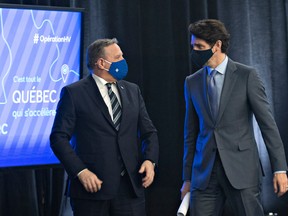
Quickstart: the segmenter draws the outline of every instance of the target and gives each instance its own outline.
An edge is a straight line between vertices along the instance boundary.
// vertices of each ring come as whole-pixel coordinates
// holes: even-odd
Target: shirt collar
[[[107,82],[108,81],[106,81],[102,78],[98,76],[93,73],[92,76],[96,83],[99,88],[103,88]]]
[[[106,85],[108,82],[102,78],[98,76],[93,73],[92,76],[94,79],[98,87],[101,88],[106,87]],[[116,84],[116,82],[113,82],[113,84]]]
[[[223,75],[225,74],[228,62],[228,59],[227,54],[224,59],[215,69],[216,70]],[[206,66],[207,68],[208,73],[210,76],[211,71],[214,70],[214,69],[208,66]]]

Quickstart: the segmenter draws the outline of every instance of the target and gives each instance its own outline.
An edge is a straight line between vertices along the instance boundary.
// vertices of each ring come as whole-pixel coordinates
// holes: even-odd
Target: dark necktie
[[[216,70],[212,70],[208,78],[208,98],[211,111],[212,115],[214,120],[216,120],[218,113],[219,104],[218,97],[219,99],[218,95],[217,82],[216,84],[215,75],[216,75],[218,71]]]
[[[106,86],[107,84],[108,93],[110,100],[112,108],[113,122],[116,129],[117,130],[119,130],[121,117],[121,107],[119,102],[114,92],[113,92],[111,87],[112,83],[107,83]]]

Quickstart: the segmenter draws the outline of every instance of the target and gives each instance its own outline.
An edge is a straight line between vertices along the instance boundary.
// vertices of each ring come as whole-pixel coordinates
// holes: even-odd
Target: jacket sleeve
[[[138,129],[138,133],[140,137],[142,144],[142,151],[144,156],[144,160],[149,160],[157,164],[158,164],[159,150],[159,145],[158,140],[157,131],[152,122],[149,116],[142,96],[139,88],[137,87],[139,103],[139,108]]]
[[[75,105],[73,102],[73,100],[68,88],[64,87],[61,92],[60,99],[57,107],[57,111],[51,133],[50,138],[50,145],[54,153],[63,165],[65,169],[70,177],[76,177],[78,173],[82,170],[86,168],[84,164],[76,154],[71,144],[70,143],[71,137],[73,133],[76,121]]]
[[[277,126],[271,111],[269,103],[266,95],[264,86],[255,70],[252,70],[249,76],[248,83],[248,97],[251,107],[256,119],[261,131],[265,144],[267,148],[272,168],[273,172],[278,171],[287,171],[287,165],[284,148]]]
[[[191,178],[192,166],[194,157],[196,142],[197,137],[199,130],[199,122],[197,114],[192,102],[191,93],[190,89],[189,88],[189,83],[188,78],[186,78],[184,88],[185,97],[186,109],[184,125],[184,145],[183,166],[183,173],[182,175],[183,181],[191,180]]]

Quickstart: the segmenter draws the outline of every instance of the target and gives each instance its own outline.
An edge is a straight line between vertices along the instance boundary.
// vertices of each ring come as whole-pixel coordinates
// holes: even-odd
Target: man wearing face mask
[[[229,43],[229,35],[223,23],[217,20],[206,19],[190,24],[189,29],[191,36],[191,44],[193,48],[191,57],[192,65],[199,70],[186,78],[185,83],[186,117],[185,115],[183,170],[183,185],[181,189],[182,199],[189,190],[190,192],[190,216],[221,216],[225,200],[232,208],[235,216],[264,216],[263,210],[260,199],[260,188],[262,171],[256,142],[254,137],[252,121],[253,114],[259,125],[270,159],[274,175],[273,180],[274,190],[280,197],[288,190],[286,173],[287,167],[284,148],[266,96],[263,84],[255,70],[251,67],[235,62],[226,56]]]
[[[158,154],[159,150],[157,132],[148,114],[139,89],[137,85],[123,80],[129,69],[116,39],[99,39],[92,43],[87,49],[87,65],[91,73],[88,77],[63,88],[50,138],[52,149],[63,165],[69,176],[68,191],[74,216],[145,216],[145,206],[144,189],[151,185],[155,176],[154,168],[158,161]]]

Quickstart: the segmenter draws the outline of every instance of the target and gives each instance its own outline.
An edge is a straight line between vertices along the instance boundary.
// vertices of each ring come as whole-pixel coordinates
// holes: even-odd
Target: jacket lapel
[[[209,115],[212,122],[214,122],[210,107],[209,101],[208,98],[208,91],[207,93],[208,89],[207,76],[208,71],[207,73],[207,67],[204,67],[202,73],[202,77],[203,81],[202,79],[203,87],[203,95],[205,99],[204,102],[205,100],[205,105],[207,112]]]
[[[129,115],[129,109],[128,109],[130,102],[127,95],[127,87],[123,81],[118,81],[117,84],[117,86],[121,101],[122,114],[121,115],[121,120],[119,131],[120,131],[123,125],[121,124],[125,124],[125,121],[122,121],[124,119],[128,119],[125,116]]]
[[[91,99],[103,114],[104,116],[114,129],[114,124],[112,120],[107,107],[103,99],[95,81],[92,76],[93,75],[89,75],[87,78],[87,86],[86,91],[88,95],[89,95]]]
[[[223,114],[227,104],[230,98],[232,90],[234,86],[237,79],[237,76],[235,72],[237,68],[231,59],[229,59],[228,62],[226,71],[225,76],[224,82],[220,99],[219,110],[217,118],[216,123],[219,122]]]

